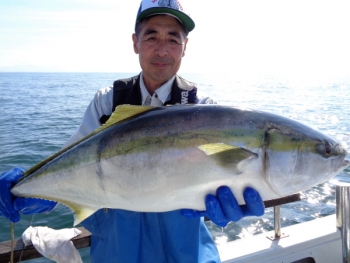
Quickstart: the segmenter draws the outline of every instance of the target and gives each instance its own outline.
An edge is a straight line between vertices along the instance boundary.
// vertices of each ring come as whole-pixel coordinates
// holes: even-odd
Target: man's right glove
[[[26,214],[34,214],[39,213],[50,212],[56,206],[57,202],[46,200],[34,198],[29,198],[17,197],[11,194],[10,190],[17,182],[23,175],[24,170],[20,168],[15,168],[9,171],[3,172],[0,176],[0,215],[4,216],[9,220],[15,223],[20,220],[20,216],[19,212]]]
[[[264,204],[258,192],[254,189],[250,187],[245,188],[243,194],[246,205],[239,205],[237,201],[229,187],[225,186],[222,186],[217,189],[216,196],[209,194],[205,198],[206,211],[201,211],[189,209],[181,209],[181,213],[185,216],[191,218],[197,218],[203,216],[209,217],[212,222],[221,227],[225,227],[228,223],[232,221],[236,222],[244,217],[249,216],[262,216],[264,213]]]

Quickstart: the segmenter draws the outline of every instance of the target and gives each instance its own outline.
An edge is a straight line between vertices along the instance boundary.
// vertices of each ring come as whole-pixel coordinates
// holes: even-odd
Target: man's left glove
[[[259,194],[254,188],[248,187],[244,190],[243,194],[246,204],[240,206],[237,201],[229,187],[225,186],[221,186],[217,190],[216,196],[210,194],[206,196],[205,203],[206,207],[206,211],[200,211],[189,209],[182,209],[181,211],[182,215],[192,218],[197,218],[203,216],[209,217],[212,222],[221,227],[225,227],[230,221],[238,222],[241,218],[248,216],[260,216],[264,214],[264,204]]]
[[[23,176],[24,169],[19,168],[15,168],[9,171],[4,172],[0,175],[0,215],[2,215],[11,221],[15,223],[19,221],[20,217],[19,212],[26,214],[31,214],[49,212],[56,206],[57,202],[46,200],[34,198],[30,198],[16,197],[11,194],[10,190],[17,182],[19,178]]]

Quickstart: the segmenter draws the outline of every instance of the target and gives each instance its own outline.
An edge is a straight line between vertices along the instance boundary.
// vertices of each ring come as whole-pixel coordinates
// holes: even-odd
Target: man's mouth
[[[160,68],[165,68],[171,65],[172,63],[173,62],[169,59],[152,59],[149,63],[155,67]]]

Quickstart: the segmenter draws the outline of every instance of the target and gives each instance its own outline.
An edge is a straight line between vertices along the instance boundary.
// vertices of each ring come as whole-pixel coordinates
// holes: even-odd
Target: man
[[[264,211],[263,203],[258,193],[249,187],[245,190],[244,195],[247,205],[240,207],[228,187],[223,186],[217,189],[217,195],[208,195],[205,200],[207,211],[184,210],[161,213],[143,213],[114,209],[102,209],[83,221],[82,225],[92,233],[91,240],[91,262],[194,262],[220,262],[217,249],[204,223],[202,215],[206,215],[215,223],[223,227],[231,221],[237,221],[245,215],[262,215]],[[160,106],[170,104],[205,103],[213,103],[211,98],[198,98],[196,85],[176,75],[180,67],[182,58],[185,54],[188,39],[187,35],[195,26],[191,18],[183,12],[182,7],[178,1],[165,1],[143,0],[137,15],[135,32],[132,36],[134,52],[138,54],[142,72],[137,76],[127,79],[115,81],[113,87],[109,87],[99,90],[85,112],[82,123],[76,132],[67,142],[65,146],[72,144],[96,129],[108,119],[115,107],[121,104],[147,105]],[[10,195],[9,190],[22,175],[22,171],[16,168],[8,172],[3,173],[0,177],[0,212],[10,220],[15,222],[19,221],[19,212],[30,214],[34,213],[51,211],[56,203],[30,198],[16,198]]]

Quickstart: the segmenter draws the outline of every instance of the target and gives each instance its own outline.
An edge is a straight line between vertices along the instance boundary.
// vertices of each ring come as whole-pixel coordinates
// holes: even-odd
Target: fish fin
[[[74,213],[74,226],[78,225],[80,223],[87,218],[97,211],[96,209],[84,206],[79,205],[77,204],[64,201],[59,201],[63,204],[69,207]]]
[[[94,132],[96,133],[109,127],[115,124],[135,116],[139,114],[153,110],[158,107],[152,106],[145,106],[125,105],[120,105],[115,108],[115,110],[110,117],[106,123]]]
[[[73,210],[75,212],[74,219],[74,226],[78,225],[80,223],[87,218],[96,212],[97,211],[89,208],[84,207],[79,209]]]
[[[248,150],[243,148],[222,143],[212,143],[210,144],[206,144],[198,146],[199,149],[202,150],[205,154],[214,159],[220,165],[226,167],[236,167],[238,163],[253,156],[257,156],[258,155]]]
[[[240,149],[240,147],[230,145],[222,143],[213,143],[209,144],[205,144],[197,147],[208,155],[211,155],[226,151]]]

